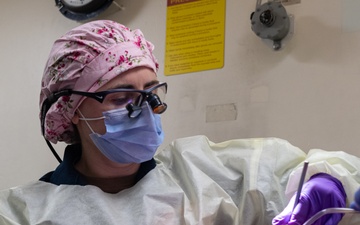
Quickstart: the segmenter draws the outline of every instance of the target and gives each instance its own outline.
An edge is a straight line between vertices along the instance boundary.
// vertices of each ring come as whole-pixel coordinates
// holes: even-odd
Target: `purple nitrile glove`
[[[358,189],[355,194],[354,199],[354,200],[350,205],[350,207],[358,211],[360,211],[360,189]]]
[[[328,174],[323,173],[319,173],[312,176],[303,186],[298,204],[294,208],[296,193],[294,195],[283,211],[273,219],[272,224],[275,225],[300,225],[306,222],[311,217],[318,212],[326,208],[339,207],[346,207],[346,193],[340,181]],[[336,225],[342,218],[344,214],[327,214],[317,220],[313,225]]]

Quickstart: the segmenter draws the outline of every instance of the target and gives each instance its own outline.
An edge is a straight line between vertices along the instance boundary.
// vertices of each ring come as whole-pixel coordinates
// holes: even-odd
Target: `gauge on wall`
[[[90,19],[95,17],[105,10],[110,6],[113,1],[114,0],[55,0],[56,5],[59,9],[60,12],[66,17],[72,20],[80,21]]]

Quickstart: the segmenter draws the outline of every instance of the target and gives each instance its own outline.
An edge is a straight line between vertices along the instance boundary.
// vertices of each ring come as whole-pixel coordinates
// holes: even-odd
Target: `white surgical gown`
[[[37,181],[0,192],[0,224],[19,224],[23,225],[32,224],[59,224],[63,225],[86,224],[112,225],[117,224],[150,225],[202,225],[218,224],[223,225],[264,225],[271,224],[272,218],[280,212],[286,205],[289,199],[285,194],[291,196],[297,188],[302,164],[306,158],[310,163],[308,176],[318,172],[328,172],[342,181],[348,195],[348,202],[352,200],[354,192],[359,186],[360,176],[358,172],[360,168],[360,159],[343,152],[328,152],[320,150],[313,150],[307,155],[302,151],[283,140],[274,138],[232,140],[221,143],[213,143],[203,136],[196,136],[177,140],[156,155],[157,166],[133,187],[115,194],[105,193],[95,186],[63,185],[55,185],[41,181]],[[343,219],[342,224],[359,224],[351,221],[356,220],[356,215]]]

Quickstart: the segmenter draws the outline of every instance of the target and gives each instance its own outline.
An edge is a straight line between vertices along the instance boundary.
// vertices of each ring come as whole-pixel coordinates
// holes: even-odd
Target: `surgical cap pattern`
[[[84,24],[69,31],[55,42],[52,48],[44,71],[40,96],[40,109],[45,99],[52,93],[65,89],[71,89],[79,91],[83,91],[94,92],[106,83],[115,77],[128,70],[136,67],[143,66],[150,68],[156,73],[158,69],[158,64],[153,54],[153,45],[145,39],[140,30],[132,30],[118,23],[108,20],[99,20]],[[50,108],[45,117],[45,138],[53,143],[60,141],[68,143],[73,143],[78,142],[71,119],[84,97],[77,95],[60,97]]]

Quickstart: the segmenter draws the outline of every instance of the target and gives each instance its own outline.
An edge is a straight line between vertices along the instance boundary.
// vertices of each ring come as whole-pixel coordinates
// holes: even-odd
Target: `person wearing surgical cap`
[[[161,83],[157,77],[158,64],[153,54],[153,45],[145,39],[140,30],[133,30],[112,21],[97,21],[80,26],[72,30],[56,41],[53,46],[44,72],[40,97],[40,105],[42,109],[41,118],[43,129],[43,134],[46,140],[54,143],[61,141],[71,144],[65,151],[65,159],[58,169],[44,176],[41,180],[57,184],[91,184],[99,187],[106,192],[115,193],[133,185],[155,166],[153,155],[163,139],[159,114],[153,113],[154,107],[151,93],[156,93],[155,97],[160,98],[166,91],[166,83]],[[135,114],[140,111],[142,115],[129,120],[129,109]],[[160,107],[166,109],[165,103],[159,102]]]
[[[132,30],[121,24],[108,20],[99,20],[86,23],[71,30],[55,41],[46,64],[41,84],[40,101],[40,117],[42,134],[52,152],[60,164],[54,171],[49,172],[36,181],[0,192],[0,224],[82,224],[209,225],[268,225],[302,224],[322,209],[336,207],[344,208],[351,202],[360,182],[360,159],[342,152],[331,152],[315,149],[306,154],[285,140],[274,138],[237,139],[215,144],[202,135],[177,139],[163,149],[157,151],[164,138],[160,115],[168,108],[165,99],[167,83],[159,81],[158,71],[159,65],[153,54],[154,47],[138,29]],[[336,213],[321,218],[314,224],[359,224],[360,218]],[[296,193],[304,160],[309,162],[306,180],[298,199]],[[68,144],[62,158],[57,154],[52,145],[62,141]],[[351,205],[356,208],[358,201]]]

